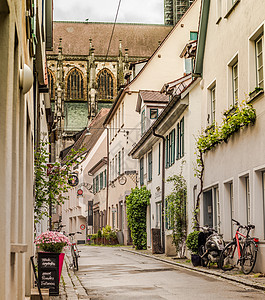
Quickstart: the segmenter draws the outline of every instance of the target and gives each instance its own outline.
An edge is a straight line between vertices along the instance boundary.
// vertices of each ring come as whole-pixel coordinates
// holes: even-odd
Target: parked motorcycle
[[[217,263],[219,268],[219,266],[220,256],[221,252],[224,247],[223,235],[218,233],[216,230],[208,226],[204,226],[200,228],[203,230],[199,233],[198,241],[199,247],[199,254],[201,258],[201,264],[204,268],[205,267],[210,263]]]

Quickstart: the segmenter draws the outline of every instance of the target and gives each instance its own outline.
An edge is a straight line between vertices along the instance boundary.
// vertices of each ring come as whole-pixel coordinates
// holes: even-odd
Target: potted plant
[[[191,259],[193,266],[200,266],[201,264],[201,259],[198,253],[199,248],[198,243],[198,237],[200,232],[198,231],[194,231],[189,234],[188,235],[186,241],[186,245],[188,249],[192,252],[191,255]]]
[[[43,233],[36,238],[34,242],[39,250],[38,253],[38,276],[41,288],[49,288],[50,295],[59,295],[59,284],[64,257],[65,253],[61,253],[65,246],[70,246],[71,244],[69,240],[66,236],[59,232],[49,231]]]

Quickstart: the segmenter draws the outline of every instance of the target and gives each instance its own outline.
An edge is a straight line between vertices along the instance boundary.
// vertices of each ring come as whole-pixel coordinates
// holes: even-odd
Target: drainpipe
[[[155,132],[156,128],[153,128],[152,130],[152,134],[157,137],[162,139],[163,140],[162,147],[162,179],[161,186],[162,184],[161,193],[162,210],[161,231],[161,237],[162,247],[162,251],[165,252],[165,234],[164,215],[164,207],[165,189],[165,146],[166,140],[164,136],[160,135]]]

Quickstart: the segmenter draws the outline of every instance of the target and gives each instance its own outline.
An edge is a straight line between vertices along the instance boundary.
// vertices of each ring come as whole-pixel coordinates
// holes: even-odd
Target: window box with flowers
[[[64,247],[71,245],[69,240],[66,236],[59,232],[47,231],[38,236],[34,241],[37,247],[38,251],[38,278],[41,288],[49,288],[49,295],[59,295],[59,283],[65,254],[61,253]]]

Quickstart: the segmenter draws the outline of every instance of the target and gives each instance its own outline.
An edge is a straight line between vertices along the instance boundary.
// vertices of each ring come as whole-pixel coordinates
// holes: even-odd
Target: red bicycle
[[[235,234],[233,241],[226,245],[222,251],[220,257],[220,266],[222,270],[226,271],[231,270],[239,263],[244,274],[249,274],[253,269],[255,265],[257,256],[258,246],[259,239],[250,237],[249,234],[250,231],[255,228],[255,225],[251,225],[243,226],[237,221],[233,219],[232,220],[238,227]],[[239,231],[242,229],[246,230],[246,235]]]

